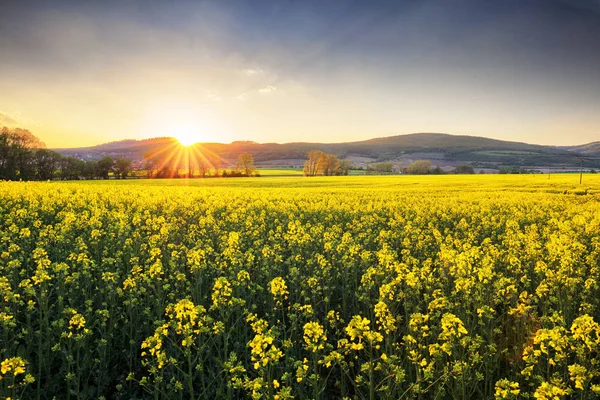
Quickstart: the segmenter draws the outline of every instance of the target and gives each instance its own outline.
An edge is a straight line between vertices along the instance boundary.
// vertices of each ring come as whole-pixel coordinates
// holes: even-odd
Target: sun
[[[172,134],[179,143],[184,146],[187,147],[199,142],[199,138],[197,130],[190,126],[183,126],[183,125],[175,128]]]

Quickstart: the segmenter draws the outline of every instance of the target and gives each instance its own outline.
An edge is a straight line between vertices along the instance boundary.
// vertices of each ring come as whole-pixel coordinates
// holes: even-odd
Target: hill
[[[387,161],[397,161],[408,163],[416,159],[430,159],[434,164],[449,166],[467,163],[484,168],[496,168],[504,166],[571,168],[579,165],[579,159],[585,152],[582,146],[564,148],[498,140],[481,137],[435,133],[418,133],[378,138],[362,141],[339,143],[319,143],[297,142],[280,144],[276,143],[259,143],[248,141],[228,143],[203,143],[196,145],[207,151],[214,153],[226,160],[235,160],[241,153],[248,152],[252,153],[257,163],[267,165],[288,165],[301,164],[307,152],[317,149],[334,154],[341,158],[360,164]],[[75,156],[84,159],[99,158],[105,155],[123,156],[136,160],[141,160],[146,152],[177,144],[176,139],[166,137],[141,140],[127,140],[103,144],[86,148],[56,149],[63,154]],[[600,167],[600,160],[588,160],[589,167]]]
[[[561,148],[576,153],[583,154],[587,156],[600,156],[600,141],[597,141],[586,144],[574,146],[565,146]]]

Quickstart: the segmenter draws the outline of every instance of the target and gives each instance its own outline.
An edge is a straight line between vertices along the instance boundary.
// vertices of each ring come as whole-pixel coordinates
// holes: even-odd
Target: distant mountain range
[[[417,159],[430,159],[434,165],[449,167],[465,163],[481,168],[518,167],[533,167],[572,168],[579,167],[582,157],[587,168],[600,168],[600,141],[584,145],[556,147],[498,140],[481,137],[435,133],[416,133],[343,143],[313,143],[297,142],[280,144],[274,143],[259,143],[246,141],[227,144],[215,143],[200,143],[195,146],[201,151],[206,151],[217,154],[225,160],[236,160],[240,153],[251,152],[257,164],[274,166],[279,165],[284,166],[301,165],[308,152],[315,149],[334,154],[341,158],[359,164],[391,161],[409,163]],[[142,160],[145,153],[176,145],[176,139],[167,137],[141,140],[126,140],[82,148],[56,149],[60,153],[86,159],[99,158],[106,155],[127,157],[136,161]]]

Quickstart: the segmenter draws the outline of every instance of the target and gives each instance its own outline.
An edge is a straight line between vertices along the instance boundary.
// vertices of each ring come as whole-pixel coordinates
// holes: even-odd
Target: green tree
[[[430,173],[432,169],[430,160],[416,160],[407,167],[406,172],[409,174],[426,174]]]
[[[454,174],[473,174],[475,173],[474,169],[471,165],[465,164],[464,164],[456,167],[453,171]]]
[[[98,173],[100,178],[104,179],[108,179],[109,177],[109,173],[113,171],[114,164],[114,160],[112,157],[108,156],[104,156],[103,158],[98,161]]]
[[[370,164],[368,167],[368,171],[371,172],[378,174],[392,173],[393,171],[393,166],[394,166],[392,162],[379,162],[381,163]]]
[[[64,180],[79,180],[84,174],[86,165],[84,161],[74,157],[64,157],[60,160],[59,165],[61,178]]]
[[[114,168],[115,174],[118,178],[125,179],[129,173],[132,169],[132,161],[124,157],[118,157],[117,159],[116,157],[114,164]]]
[[[83,174],[86,179],[95,179],[100,176],[98,164],[98,160],[89,160],[85,161],[85,166],[83,170]]]
[[[351,167],[351,165],[350,161],[344,160],[342,160],[340,166],[339,175],[348,175]]]
[[[2,127],[0,131],[0,179],[13,180],[23,179],[23,180],[35,178],[35,170],[33,160],[33,150],[37,148],[43,148],[46,146],[39,139],[28,131],[20,128],[10,129],[6,127]]]
[[[62,158],[60,154],[54,151],[46,149],[37,149],[33,154],[33,163],[35,171],[36,178],[42,180],[48,180],[53,179],[56,171]]]

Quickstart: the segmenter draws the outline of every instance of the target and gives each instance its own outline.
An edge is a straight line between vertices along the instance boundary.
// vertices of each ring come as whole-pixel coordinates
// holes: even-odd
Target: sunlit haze
[[[596,0],[496,0],[294,1],[290,0],[228,1],[26,1],[8,0],[0,4],[0,125],[28,128],[50,147],[80,147],[124,139],[173,136],[183,144],[245,140],[261,142],[340,142],[417,132],[439,132],[473,135],[542,144],[579,144],[600,139],[600,3]]]

